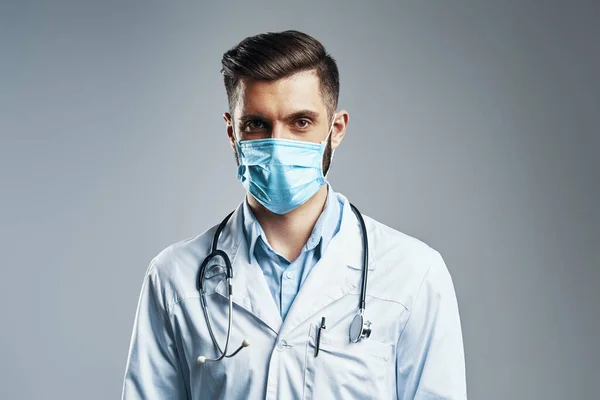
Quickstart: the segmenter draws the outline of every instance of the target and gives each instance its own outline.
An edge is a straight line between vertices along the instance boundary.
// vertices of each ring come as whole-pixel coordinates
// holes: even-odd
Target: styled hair
[[[272,32],[260,34],[246,38],[223,55],[221,72],[223,75],[229,106],[231,113],[237,100],[238,90],[238,84],[241,78],[247,78],[253,80],[272,81],[286,77],[302,71],[315,70],[320,81],[320,92],[330,116],[336,111],[339,94],[339,74],[336,62],[326,51],[323,45],[310,35],[294,30],[288,30],[281,32]]]

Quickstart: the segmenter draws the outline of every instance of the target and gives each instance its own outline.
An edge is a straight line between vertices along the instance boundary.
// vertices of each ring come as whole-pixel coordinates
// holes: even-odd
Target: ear
[[[346,133],[346,129],[348,124],[349,118],[349,113],[345,110],[341,110],[336,112],[336,113],[331,134],[331,144],[332,150],[336,150],[341,143]]]
[[[230,145],[235,152],[235,139],[233,127],[233,122],[231,116],[229,112],[225,112],[223,115],[223,118],[226,123],[226,131],[230,144]]]

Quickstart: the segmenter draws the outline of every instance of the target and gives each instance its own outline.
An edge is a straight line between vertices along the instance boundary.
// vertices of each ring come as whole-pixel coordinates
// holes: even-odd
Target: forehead
[[[260,114],[274,118],[283,117],[298,110],[312,110],[319,113],[325,113],[325,106],[320,89],[320,79],[315,71],[303,71],[290,76],[273,81],[261,81],[242,78],[239,83],[237,100],[233,114],[238,117],[247,114]]]

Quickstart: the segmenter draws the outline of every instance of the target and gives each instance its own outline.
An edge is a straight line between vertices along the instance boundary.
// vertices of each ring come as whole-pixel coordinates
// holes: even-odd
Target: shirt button
[[[280,340],[277,345],[277,348],[280,352],[281,351],[285,350],[288,346],[287,342],[284,340]]]
[[[287,279],[291,279],[294,278],[294,273],[291,271],[287,271],[285,275],[285,276]]]

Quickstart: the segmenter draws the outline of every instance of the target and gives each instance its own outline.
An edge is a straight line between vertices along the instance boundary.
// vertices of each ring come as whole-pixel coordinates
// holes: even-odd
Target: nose
[[[284,139],[288,138],[289,139],[291,135],[286,126],[286,124],[277,121],[273,123],[271,134],[272,139],[273,138]]]

